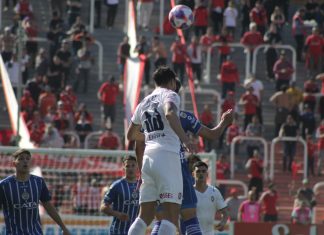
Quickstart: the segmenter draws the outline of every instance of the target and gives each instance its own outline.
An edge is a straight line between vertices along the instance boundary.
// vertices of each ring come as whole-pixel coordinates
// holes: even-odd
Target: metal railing
[[[271,147],[270,164],[270,179],[273,180],[274,178],[274,164],[275,158],[274,160],[275,154],[275,146],[278,142],[283,141],[293,141],[302,143],[304,147],[304,163],[303,161],[304,167],[304,174],[303,178],[306,179],[307,179],[307,175],[308,167],[307,169],[308,164],[307,151],[307,145],[304,139],[300,137],[278,137],[274,139],[273,139],[271,143]]]
[[[98,46],[98,75],[99,81],[103,81],[103,46],[101,42],[97,40],[96,41],[95,39],[94,44]]]
[[[230,155],[231,178],[233,179],[235,170],[234,168],[235,156],[235,143],[241,140],[247,140],[258,141],[262,143],[264,147],[264,167],[263,172],[265,180],[266,179],[268,179],[267,166],[268,168],[268,145],[265,139],[261,137],[245,136],[237,136],[232,140],[231,144]]]
[[[277,49],[286,49],[291,51],[292,53],[292,64],[295,71],[292,76],[292,80],[295,81],[296,81],[297,56],[295,48],[289,45],[283,45],[277,44],[279,45],[272,45]],[[253,52],[253,61],[252,70],[253,74],[256,74],[256,67],[257,59],[257,55],[260,49],[265,48],[270,46],[267,44],[263,44],[256,47]]]
[[[211,56],[213,48],[221,46],[224,43],[215,42],[217,43],[214,43],[209,47],[207,52],[206,67],[206,75],[207,73],[206,79],[206,83],[209,84],[210,84],[210,80],[211,64]],[[251,52],[248,50],[246,50],[246,56],[245,73],[245,77],[248,77],[250,73],[250,62]],[[241,48],[245,49],[245,47],[243,44],[239,43],[228,43],[228,46],[232,48]]]

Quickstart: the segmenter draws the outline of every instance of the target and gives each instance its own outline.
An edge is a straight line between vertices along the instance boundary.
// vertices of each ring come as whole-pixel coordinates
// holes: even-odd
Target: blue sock
[[[202,234],[197,217],[193,217],[195,218],[192,218],[183,222],[184,223],[187,234],[188,235],[202,235]]]
[[[183,220],[181,218],[180,221],[180,229],[181,235],[186,235],[186,227]]]
[[[162,221],[156,220],[154,224],[154,226],[151,232],[151,235],[158,235],[159,228],[161,224],[161,222]]]

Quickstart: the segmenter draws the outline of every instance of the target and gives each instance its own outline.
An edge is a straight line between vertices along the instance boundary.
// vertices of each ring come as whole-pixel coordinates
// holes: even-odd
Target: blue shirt
[[[51,200],[51,196],[45,182],[43,178],[34,175],[30,175],[29,179],[23,182],[17,181],[15,176],[13,175],[0,181],[0,204],[3,208],[3,212],[5,220],[6,228],[6,235],[22,235],[26,234],[39,235],[43,234],[42,231],[38,207],[39,205],[39,201],[43,202],[47,202]]]
[[[114,217],[111,225],[110,230],[111,235],[127,235],[130,226],[136,218],[138,214],[139,208],[139,190],[136,191],[137,182],[133,183],[129,183],[124,177],[114,182],[106,193],[104,197],[104,204],[112,204],[112,210],[128,214],[130,220],[126,221],[121,221],[115,217]]]

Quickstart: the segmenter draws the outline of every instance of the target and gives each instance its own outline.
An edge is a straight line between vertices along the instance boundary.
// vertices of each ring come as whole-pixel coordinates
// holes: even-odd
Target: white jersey
[[[209,185],[205,192],[202,193],[196,190],[195,190],[197,197],[198,202],[197,203],[197,215],[202,233],[204,235],[214,234],[214,220],[216,211],[224,208],[228,205],[225,203],[223,198],[221,194],[217,188]]]
[[[144,130],[146,147],[145,148],[145,152],[149,150],[161,150],[179,153],[180,149],[180,141],[178,137],[169,124],[165,116],[164,109],[164,104],[170,102],[174,104],[177,108],[179,116],[179,111],[180,99],[178,95],[174,92],[170,90],[163,88],[156,88],[151,94],[144,98],[141,102],[137,107],[131,120],[134,124],[141,125]]]

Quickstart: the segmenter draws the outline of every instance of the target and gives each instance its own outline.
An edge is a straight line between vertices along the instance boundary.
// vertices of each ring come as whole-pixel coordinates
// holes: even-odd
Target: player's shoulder
[[[0,181],[0,185],[8,184],[9,183],[15,180],[15,179],[14,175],[9,175],[11,176],[8,176],[5,178],[1,180]]]
[[[30,174],[30,180],[43,181],[41,182],[45,181],[44,178],[36,175]]]
[[[219,188],[216,186],[208,185],[207,192],[208,190],[209,194],[218,194],[216,195],[221,194]]]
[[[121,187],[119,186],[124,183],[125,179],[123,178],[119,178],[121,179],[116,180],[113,182],[112,183],[109,188],[109,189]]]

